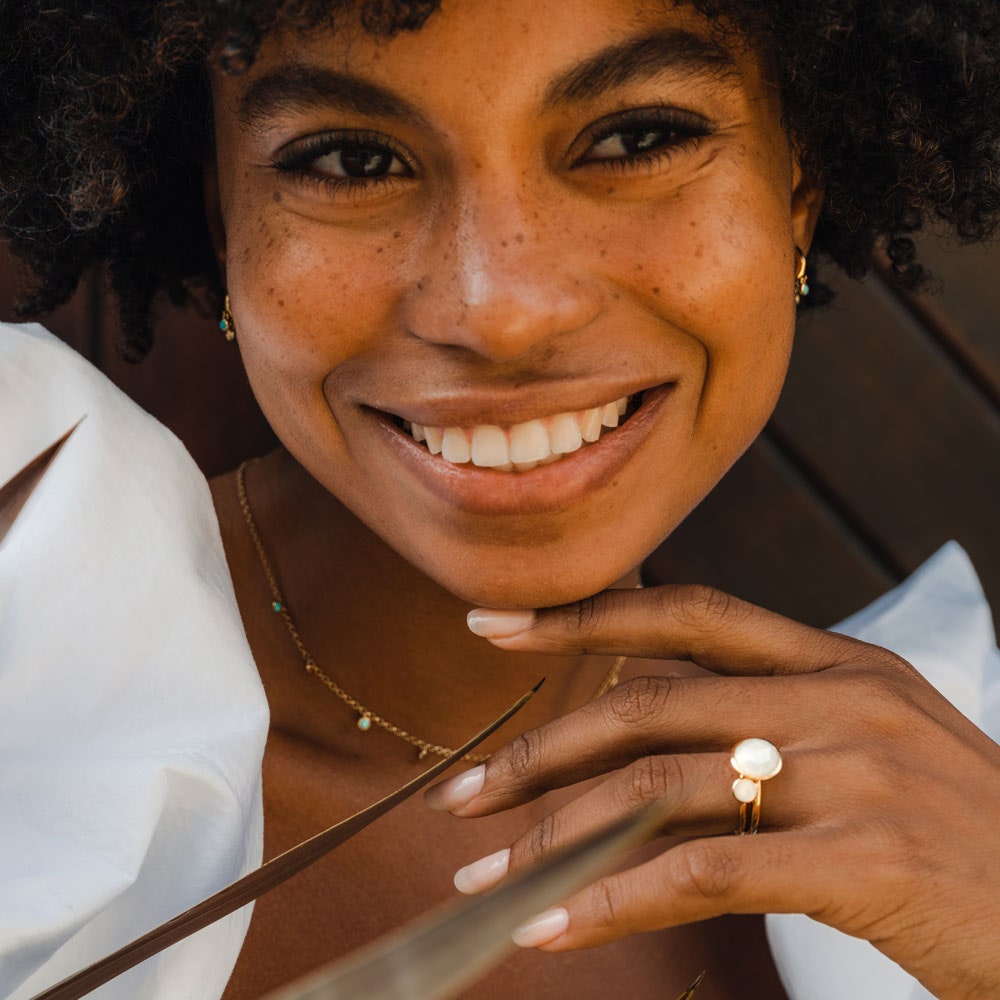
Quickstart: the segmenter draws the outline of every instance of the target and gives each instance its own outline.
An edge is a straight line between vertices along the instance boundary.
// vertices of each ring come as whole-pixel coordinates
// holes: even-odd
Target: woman
[[[418,767],[411,743],[453,746],[544,673],[549,681],[517,721],[525,733],[428,797],[392,814],[376,833],[259,902],[225,998],[256,997],[448,897],[453,872],[461,889],[475,892],[654,795],[670,797],[672,820],[643,860],[526,926],[517,939],[526,949],[469,995],[602,996],[613,984],[638,996],[662,996],[703,965],[712,972],[698,996],[782,995],[758,918],[722,915],[798,911],[871,942],[941,998],[1000,993],[1000,957],[993,941],[999,898],[989,851],[1000,816],[1000,750],[892,652],[796,624],[714,592],[680,586],[635,592],[641,560],[686,516],[754,439],[772,410],[786,370],[798,304],[822,297],[807,271],[821,252],[857,275],[876,241],[885,243],[904,284],[921,280],[907,235],[933,219],[983,239],[997,224],[998,14],[976,2],[802,9],[797,5],[473,2],[449,4],[204,5],[11,11],[4,19],[4,92],[15,94],[5,140],[5,228],[41,281],[29,311],[64,300],[84,267],[106,261],[134,356],[149,347],[151,303],[204,285],[223,305],[220,335],[234,335],[257,399],[283,447],[211,485],[230,572],[272,714],[264,767],[264,856],[291,846]],[[772,740],[786,761],[759,808],[734,800],[729,749],[746,736]],[[739,816],[763,826],[756,838],[730,836]]]

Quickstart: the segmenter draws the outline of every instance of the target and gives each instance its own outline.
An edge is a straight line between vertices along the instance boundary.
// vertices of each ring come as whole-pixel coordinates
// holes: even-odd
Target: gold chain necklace
[[[282,619],[289,634],[303,661],[306,671],[314,676],[341,701],[358,714],[356,725],[361,732],[368,732],[374,724],[418,749],[418,759],[423,760],[428,754],[444,757],[450,756],[454,750],[419,738],[390,722],[361,703],[341,687],[320,668],[304,643],[279,588],[250,508],[245,485],[245,471],[250,461],[243,461],[236,473],[238,499],[246,524],[272,595],[271,607]],[[615,687],[627,657],[619,655],[590,700],[596,700]],[[488,754],[469,753],[460,758],[478,764],[488,759]]]

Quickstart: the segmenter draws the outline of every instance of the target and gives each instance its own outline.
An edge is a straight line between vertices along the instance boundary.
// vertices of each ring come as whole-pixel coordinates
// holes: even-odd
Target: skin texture
[[[249,379],[284,448],[248,470],[248,493],[272,562],[309,649],[350,692],[405,728],[452,745],[545,673],[552,678],[518,723],[530,732],[494,755],[479,798],[461,805],[442,791],[413,806],[306,880],[261,900],[227,999],[253,997],[447,897],[450,871],[508,845],[516,868],[655,791],[676,797],[668,834],[725,833],[735,821],[726,751],[738,737],[763,733],[785,749],[790,763],[765,796],[770,837],[697,839],[648,860],[642,879],[609,880],[569,904],[569,930],[545,947],[564,956],[527,952],[483,984],[474,996],[579,995],[588,983],[614,981],[636,996],[661,996],[693,979],[693,955],[718,970],[700,997],[780,996],[755,922],[703,924],[665,934],[658,929],[719,914],[801,909],[875,942],[945,997],[986,996],[1000,978],[983,936],[955,930],[971,913],[995,927],[997,888],[983,874],[998,810],[958,802],[948,774],[976,774],[975,788],[995,787],[998,751],[894,657],[698,590],[665,588],[545,612],[535,627],[487,645],[462,620],[473,603],[511,610],[559,605],[635,580],[635,567],[708,491],[760,430],[779,393],[793,337],[795,245],[807,250],[821,197],[801,176],[781,124],[777,98],[751,53],[733,52],[727,72],[681,62],[553,105],[545,93],[604,49],[667,30],[707,34],[694,14],[615,0],[575,0],[546,8],[544,31],[534,2],[510,1],[455,4],[417,32],[381,42],[359,31],[269,36],[246,77],[212,76],[218,156],[205,177],[209,213]],[[305,674],[270,603],[228,476],[213,484],[232,575],[274,714],[265,765],[266,853],[273,854],[413,774],[407,748],[380,731],[360,737],[343,709]],[[600,444],[522,478],[432,464],[376,410],[430,424],[508,423],[590,406],[667,383],[672,388]],[[358,77],[413,105],[407,118],[333,101],[278,107],[248,124],[243,103],[259,82],[289,63]],[[274,170],[275,159],[334,129],[395,150],[390,180],[331,190],[315,178],[343,165],[327,148],[308,182]],[[654,106],[698,116],[705,134],[695,142],[662,135],[656,156],[626,161],[618,140],[593,124],[628,109]],[[617,652],[654,661],[629,670],[650,675],[581,710]],[[963,863],[942,863],[953,824],[973,831]],[[864,874],[847,887],[835,878],[846,864]],[[920,893],[929,871],[944,872],[933,894]],[[610,785],[579,785],[623,766]]]
[[[447,590],[471,602],[531,607],[595,593],[624,576],[689,512],[751,442],[773,407],[784,376],[793,335],[794,246],[807,246],[819,197],[796,176],[776,97],[748,57],[740,57],[732,77],[675,70],[547,111],[541,97],[552,81],[611,44],[698,19],[660,12],[626,17],[633,4],[572,5],[546,16],[546,31],[533,30],[530,4],[502,3],[463,8],[385,44],[359,33],[268,39],[246,78],[215,76],[220,214],[218,233],[242,353],[255,394],[280,439],[303,467],[388,544]],[[669,407],[625,467],[535,515],[530,495],[484,517],[434,493],[393,459],[364,406],[431,423],[509,423],[600,403],[665,382],[675,383]],[[361,76],[415,102],[430,127],[316,109],[275,115],[255,131],[239,127],[238,101],[254,83],[291,58]],[[406,151],[415,175],[364,193],[331,194],[277,174],[270,165],[282,147],[340,123],[388,135]],[[673,144],[658,162],[624,171],[606,163],[576,163],[589,150],[585,128],[616,111],[666,102],[703,117],[715,131],[694,145]],[[490,572],[469,574],[468,567],[486,557]],[[436,72],[440,52],[449,52],[447,73]]]

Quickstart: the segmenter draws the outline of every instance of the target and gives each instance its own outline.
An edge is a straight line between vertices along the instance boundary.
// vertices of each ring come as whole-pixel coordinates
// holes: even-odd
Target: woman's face
[[[794,326],[795,245],[808,245],[819,197],[801,181],[780,120],[779,97],[751,53],[718,47],[701,17],[683,8],[621,0],[453,0],[416,32],[381,40],[346,22],[337,33],[271,34],[245,77],[213,72],[217,141],[219,245],[244,363],[261,407],[284,445],[311,474],[397,551],[448,589],[471,602],[499,606],[548,606],[596,592],[625,575],[687,515],[757,435],[774,405],[786,370]],[[613,424],[623,399],[629,406],[618,428]]]

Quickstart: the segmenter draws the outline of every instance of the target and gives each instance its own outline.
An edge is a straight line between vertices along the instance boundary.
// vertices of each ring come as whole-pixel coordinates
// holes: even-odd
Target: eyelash
[[[364,131],[346,131],[322,134],[305,139],[274,161],[273,169],[297,183],[322,189],[334,195],[348,194],[362,196],[379,193],[413,175],[413,168],[403,150],[384,134]],[[650,169],[656,163],[669,160],[676,152],[695,147],[715,130],[702,116],[670,108],[632,109],[606,118],[594,124],[586,138],[587,151],[572,162],[573,168],[596,168],[622,174]],[[338,177],[318,172],[314,165],[322,157],[352,149],[357,150],[367,149],[390,156],[404,167],[405,173],[386,174],[369,177]],[[588,153],[602,143],[618,135],[636,135],[642,132],[648,134],[663,133],[663,140],[648,150],[617,157],[588,157]]]
[[[641,108],[614,115],[595,123],[586,139],[587,151],[573,162],[576,168],[598,165],[603,169],[619,173],[647,170],[658,162],[668,161],[676,152],[695,147],[715,130],[713,126],[699,115],[671,108]],[[618,135],[638,134],[644,132],[648,134],[663,133],[664,138],[649,150],[620,157],[588,157],[588,153],[603,142]]]
[[[333,193],[358,192],[362,189],[383,188],[412,175],[412,168],[403,151],[386,136],[379,133],[359,131],[347,131],[330,133],[309,137],[275,160],[272,168],[298,183],[320,187]],[[406,175],[390,174],[365,178],[337,177],[317,172],[314,164],[320,159],[333,153],[351,149],[368,149],[389,155],[400,162],[406,170]]]

